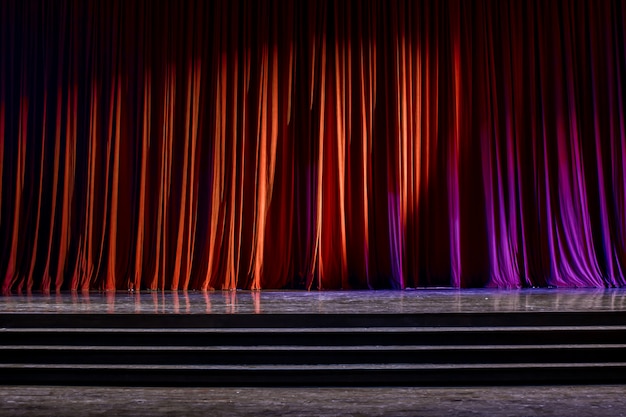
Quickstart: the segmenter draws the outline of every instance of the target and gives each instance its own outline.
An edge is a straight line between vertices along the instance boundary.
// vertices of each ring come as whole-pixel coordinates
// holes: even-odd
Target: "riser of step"
[[[315,349],[299,347],[260,348],[186,349],[167,348],[151,349],[134,349],[127,347],[104,349],[98,346],[77,349],[70,347],[47,347],[33,348],[28,346],[0,347],[0,363],[45,364],[103,364],[206,365],[297,365],[386,364],[493,364],[524,363],[531,364],[539,362],[556,363],[585,363],[591,360],[607,363],[616,363],[626,360],[626,345],[614,346],[594,345],[583,347],[577,345],[553,347],[539,346],[523,347],[511,346],[503,347],[493,346],[448,348],[435,346],[412,349],[404,347],[360,347],[336,349],[321,348]]]
[[[290,367],[183,367],[179,366],[171,367],[156,366],[152,367],[130,366],[120,367],[40,366],[0,365],[0,377],[4,384],[81,385],[150,386],[340,386],[384,386],[401,385],[405,386],[454,385],[561,384],[626,383],[626,364],[540,364],[530,365],[526,364],[495,366],[410,366],[406,365],[357,367],[340,366]]]
[[[615,344],[626,343],[626,328],[579,328],[575,330],[552,328],[527,330],[495,329],[478,329],[470,328],[445,331],[419,329],[411,331],[394,329],[386,331],[344,329],[344,331],[303,331],[299,329],[283,329],[279,331],[252,329],[248,331],[191,331],[180,329],[175,332],[154,330],[142,331],[131,329],[115,329],[105,332],[92,329],[82,329],[82,331],[66,331],[62,329],[47,330],[9,329],[0,330],[0,345],[73,345],[78,346],[98,344],[104,346],[210,346],[299,345],[303,346],[410,345],[486,345],[505,344],[509,345],[552,344]]]
[[[0,328],[45,328],[64,327],[87,328],[136,328],[140,329],[161,328],[304,328],[345,327],[452,327],[544,326],[626,326],[626,311],[596,311],[592,312],[495,312],[487,313],[401,314],[219,314],[215,315],[185,314],[178,315],[142,314],[16,314],[0,313]]]

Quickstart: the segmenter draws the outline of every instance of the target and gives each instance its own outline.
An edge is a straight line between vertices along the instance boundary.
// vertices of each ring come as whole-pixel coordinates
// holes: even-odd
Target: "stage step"
[[[312,386],[531,384],[626,383],[626,314],[622,312],[518,313],[377,314],[333,315],[325,314],[195,315],[53,314],[0,314],[0,377],[3,384],[135,385],[148,386],[262,386],[291,385]]]

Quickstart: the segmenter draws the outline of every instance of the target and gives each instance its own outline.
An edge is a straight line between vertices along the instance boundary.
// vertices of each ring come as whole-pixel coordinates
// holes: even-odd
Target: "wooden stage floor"
[[[47,416],[51,415],[120,416],[174,415],[251,416],[261,415],[292,416],[310,415],[321,416],[622,416],[626,415],[626,328],[626,291],[621,289],[568,289],[478,290],[420,289],[400,291],[332,291],[126,292],[38,294],[0,297],[0,312],[3,356],[0,373],[0,416]],[[278,374],[270,366],[257,364],[266,358],[274,365],[277,359],[286,363],[275,367],[281,372],[293,368],[292,373]],[[227,384],[219,381],[230,372],[242,374]],[[325,377],[316,376],[314,367],[321,367]],[[310,380],[301,380],[298,372],[309,373]]]
[[[419,289],[399,291],[387,290],[371,291],[233,291],[197,292],[146,291],[138,292],[89,292],[18,295],[0,297],[0,313],[54,313],[187,314],[341,314],[347,313],[356,314],[389,313],[398,314],[504,312],[539,312],[626,311],[626,289],[531,289],[509,290],[477,289]]]

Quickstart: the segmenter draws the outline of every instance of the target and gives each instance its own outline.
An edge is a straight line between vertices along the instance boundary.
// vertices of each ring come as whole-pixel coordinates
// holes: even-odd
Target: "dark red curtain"
[[[626,96],[626,5],[621,1],[298,1],[2,0],[0,4],[0,279],[4,292],[67,289],[400,288],[420,286],[484,287],[559,286],[623,286],[626,278],[626,131],[624,111]]]

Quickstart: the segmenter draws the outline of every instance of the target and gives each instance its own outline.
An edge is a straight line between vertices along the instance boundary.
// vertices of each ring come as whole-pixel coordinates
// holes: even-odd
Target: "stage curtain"
[[[3,292],[136,289],[346,289],[430,287],[624,286],[626,264],[626,7],[622,1],[430,1],[408,0],[300,1],[2,0],[0,6],[0,279]]]

